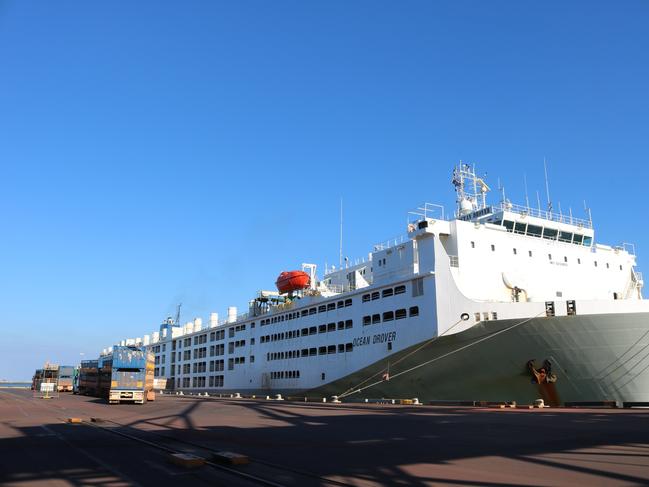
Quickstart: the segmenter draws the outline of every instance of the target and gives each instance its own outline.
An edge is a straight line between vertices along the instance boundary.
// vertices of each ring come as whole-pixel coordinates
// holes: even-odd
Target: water
[[[0,388],[30,388],[31,386],[31,382],[0,382]]]

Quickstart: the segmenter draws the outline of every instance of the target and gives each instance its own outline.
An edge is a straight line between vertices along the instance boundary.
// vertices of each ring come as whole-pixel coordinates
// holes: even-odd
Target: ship
[[[327,268],[319,280],[315,264],[302,264],[301,270],[282,273],[277,280],[278,290],[259,291],[242,315],[232,306],[223,321],[213,312],[205,324],[200,317],[183,325],[170,317],[153,334],[122,340],[121,345],[145,345],[155,354],[155,378],[165,379],[168,389],[183,392],[295,397],[319,397],[358,402],[370,398],[416,398],[421,401],[481,401],[531,403],[540,399],[550,405],[612,401],[628,406],[649,404],[649,302],[642,297],[643,279],[637,268],[635,248],[632,244],[609,245],[597,243],[590,210],[583,219],[548,208],[512,204],[503,194],[498,203],[488,203],[489,186],[472,165],[461,163],[453,169],[452,183],[456,194],[456,209],[450,216],[441,205],[425,203],[409,213],[405,235],[373,246],[366,259]]]

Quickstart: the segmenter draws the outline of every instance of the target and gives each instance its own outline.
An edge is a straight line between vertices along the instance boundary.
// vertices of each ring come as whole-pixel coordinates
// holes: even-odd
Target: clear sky
[[[229,304],[243,308],[258,289],[272,289],[277,274],[306,262],[338,262],[339,198],[345,198],[345,254],[352,259],[365,255],[374,243],[405,232],[406,212],[426,200],[453,207],[452,168],[459,159],[476,163],[495,188],[500,177],[511,199],[522,203],[524,174],[534,201],[537,188],[544,195],[543,158],[548,160],[552,201],[582,216],[584,198],[592,209],[597,240],[604,243],[636,242],[640,265],[649,262],[649,235],[646,204],[649,154],[649,2],[479,1],[250,1],[28,2],[0,0],[0,378],[27,379],[46,360],[72,364],[123,338],[149,334],[182,301],[184,319],[224,312]]]

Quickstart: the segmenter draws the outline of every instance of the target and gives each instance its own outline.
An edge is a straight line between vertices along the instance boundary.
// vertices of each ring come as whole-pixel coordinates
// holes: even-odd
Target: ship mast
[[[461,162],[460,160],[460,164],[454,168],[453,172],[452,183],[455,187],[457,196],[456,200],[457,206],[456,216],[460,217],[482,209],[486,208],[486,193],[491,190],[484,180],[476,175],[475,171],[475,167]]]

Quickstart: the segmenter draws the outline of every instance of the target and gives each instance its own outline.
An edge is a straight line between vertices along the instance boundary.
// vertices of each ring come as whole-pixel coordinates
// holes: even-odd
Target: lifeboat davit
[[[306,272],[300,271],[290,271],[286,272],[283,272],[277,277],[276,284],[278,291],[282,294],[305,289],[310,286],[310,276]]]

